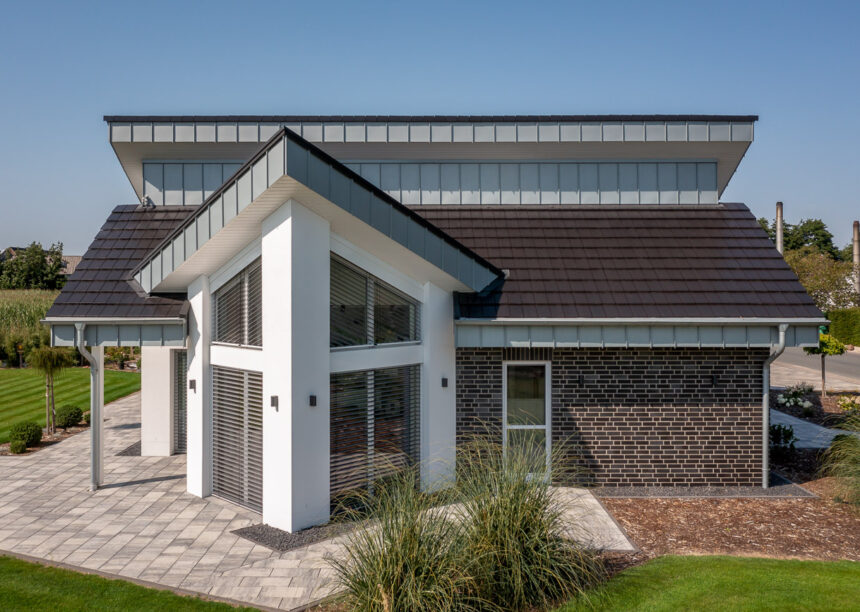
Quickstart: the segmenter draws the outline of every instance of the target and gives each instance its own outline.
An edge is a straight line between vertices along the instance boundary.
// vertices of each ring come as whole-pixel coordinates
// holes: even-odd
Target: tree
[[[46,428],[49,433],[55,433],[55,419],[54,376],[74,364],[74,355],[69,349],[46,346],[42,346],[32,350],[26,359],[30,365],[44,374],[46,378]]]
[[[805,347],[804,351],[809,354],[820,354],[821,358],[821,369],[822,397],[826,397],[826,380],[825,359],[827,355],[842,355],[845,351],[845,347],[843,343],[828,334],[820,334],[819,347]]]
[[[850,261],[838,261],[810,246],[800,249],[786,252],[784,257],[806,290],[820,310],[825,311],[836,309],[849,308],[857,304],[860,297],[854,289],[851,282],[851,275],[854,267]]]
[[[833,236],[822,219],[803,219],[799,224],[784,223],[784,252],[803,249],[810,247],[835,259],[844,260],[844,251],[837,248],[833,242]],[[776,228],[775,221],[771,221],[765,218],[759,218],[758,222],[771,240],[775,242],[776,238]]]
[[[63,271],[62,243],[52,244],[48,249],[44,249],[41,244],[34,242],[13,258],[3,261],[0,267],[0,289],[61,289],[66,280]]]

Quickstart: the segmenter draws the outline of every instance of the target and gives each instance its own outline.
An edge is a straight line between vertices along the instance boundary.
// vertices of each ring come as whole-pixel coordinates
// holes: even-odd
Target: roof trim
[[[280,165],[275,171],[290,177],[315,191],[308,170],[309,162],[307,158],[296,162],[297,168],[295,174],[290,174],[288,144],[298,146],[308,154],[329,165],[331,169],[366,191],[368,195],[380,200],[467,257],[495,278],[503,276],[503,271],[428,221],[416,212],[402,204],[346,166],[288,128],[283,127],[273,136],[219,188],[138,263],[129,276],[137,279],[146,292],[158,283],[145,283],[137,277],[168,246],[179,238],[229,190],[238,186],[240,179],[254,181],[257,167],[261,167],[266,176],[261,194],[276,180],[268,174],[268,168],[273,161],[266,156],[281,147],[277,154],[282,157],[274,162]],[[444,266],[431,261],[435,265],[473,289],[481,290],[489,281],[475,288],[473,282],[458,275],[456,271],[448,270]],[[426,255],[405,245],[422,258],[427,259]],[[192,254],[184,252],[183,262]],[[253,186],[248,189],[252,195],[257,189]],[[159,281],[167,275],[162,272]],[[180,265],[181,261],[176,260],[176,266]],[[343,207],[342,203],[334,202],[339,206]],[[203,244],[197,244],[196,251]],[[239,211],[244,207],[240,202]],[[251,195],[251,201],[257,199]],[[353,211],[348,211],[359,218]],[[370,221],[361,219],[371,225]],[[320,194],[328,199],[328,195]]]
[[[104,122],[158,122],[162,121],[201,122],[345,122],[448,122],[456,123],[477,122],[608,121],[709,121],[722,122],[726,121],[749,122],[759,121],[759,115],[682,114],[570,114],[546,115],[104,115]]]
[[[520,318],[504,318],[492,319],[464,318],[455,320],[455,325],[523,325],[536,326],[547,325],[551,326],[568,325],[576,326],[591,325],[740,325],[760,325],[771,326],[784,323],[798,325],[816,325],[830,323],[825,317],[817,318],[772,318],[750,317],[680,318],[645,317],[645,318],[543,318],[536,319]]]

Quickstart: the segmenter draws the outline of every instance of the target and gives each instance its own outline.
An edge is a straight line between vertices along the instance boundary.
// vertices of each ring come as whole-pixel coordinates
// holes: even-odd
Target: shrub
[[[475,576],[479,598],[505,610],[540,609],[583,592],[603,578],[604,569],[595,554],[570,539],[575,528],[565,515],[565,506],[558,489],[539,475],[546,472],[546,460],[541,449],[538,453],[501,448],[499,444],[480,439],[465,446],[458,456],[457,486],[461,497],[459,516],[464,532],[463,536],[471,573]],[[569,472],[564,460],[571,455],[558,444],[551,459],[555,476]]]
[[[25,443],[26,447],[35,447],[40,443],[42,436],[42,428],[35,422],[21,422],[12,426],[10,430],[10,441],[19,440]]]
[[[842,434],[835,437],[823,457],[823,471],[826,475],[834,477],[837,483],[838,497],[849,503],[860,505],[860,437],[855,434]],[[860,417],[853,416],[840,426],[850,430],[860,431]]]
[[[793,427],[789,426],[776,424],[770,426],[770,455],[773,460],[777,462],[783,462],[794,454],[796,438]]]
[[[66,405],[57,409],[56,414],[56,425],[64,429],[66,429],[78,425],[81,421],[83,417],[83,412],[78,406]]]
[[[787,387],[782,393],[778,394],[776,400],[779,405],[789,406],[800,406],[804,408],[812,408],[812,403],[806,399],[806,396],[813,392],[813,387],[805,382],[802,382],[795,385]]]
[[[860,345],[860,307],[837,310],[833,310],[826,313],[827,318],[831,321],[829,328],[829,333],[845,344]]]
[[[88,426],[90,425],[90,421],[91,421],[90,417],[90,413],[91,412],[87,411],[83,413],[83,423]]]
[[[434,506],[428,496],[421,493],[418,487],[418,471],[413,469],[377,483],[373,494],[357,494],[361,502],[343,510],[344,517],[358,522],[368,520],[372,523],[356,529],[346,536],[345,553],[342,558],[328,558],[346,592],[346,602],[349,609],[373,612],[386,612],[402,610],[431,611],[477,610],[481,608],[473,598],[474,585],[466,570],[458,524],[449,516],[444,507]]]
[[[26,444],[23,440],[18,439],[10,441],[10,454],[23,454],[26,450]]]
[[[860,417],[860,395],[850,396],[849,394],[838,397],[837,404],[845,413],[848,418],[855,416]]]

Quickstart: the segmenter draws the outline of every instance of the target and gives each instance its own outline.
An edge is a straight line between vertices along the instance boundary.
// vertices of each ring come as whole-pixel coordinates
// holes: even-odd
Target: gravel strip
[[[808,498],[817,496],[803,488],[789,481],[775,473],[770,473],[771,486],[766,489],[759,487],[716,487],[712,486],[640,487],[601,487],[590,490],[597,498]]]
[[[347,523],[329,523],[327,524],[308,528],[294,533],[290,533],[264,524],[257,524],[235,530],[230,532],[254,543],[268,548],[277,552],[285,552],[306,546],[341,535],[353,529],[354,525]]]

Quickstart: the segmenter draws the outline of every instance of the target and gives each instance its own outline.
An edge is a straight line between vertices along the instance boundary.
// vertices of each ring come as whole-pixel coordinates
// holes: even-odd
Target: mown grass
[[[45,427],[45,377],[35,369],[0,369],[0,443],[9,442],[9,431],[12,425],[21,421],[32,420]],[[89,368],[72,368],[57,375],[55,383],[55,401],[57,407],[69,404],[78,406],[85,411],[89,410]],[[106,370],[105,375],[105,402],[107,403],[123,397],[140,389],[140,374],[135,372]]]
[[[588,599],[580,598],[559,608],[557,612],[573,612],[583,610],[619,611],[734,610],[746,611],[777,610],[784,612],[795,610],[856,610],[860,601],[860,564],[853,562],[823,562],[730,557],[689,557],[667,556],[622,572],[600,588],[587,593]]]
[[[254,610],[251,608],[237,608],[227,604],[178,595],[171,592],[147,588],[121,580],[114,580],[52,567],[47,567],[7,557],[0,557],[0,610],[29,611],[60,610],[67,612],[115,611],[120,610],[149,611],[217,611]]]

